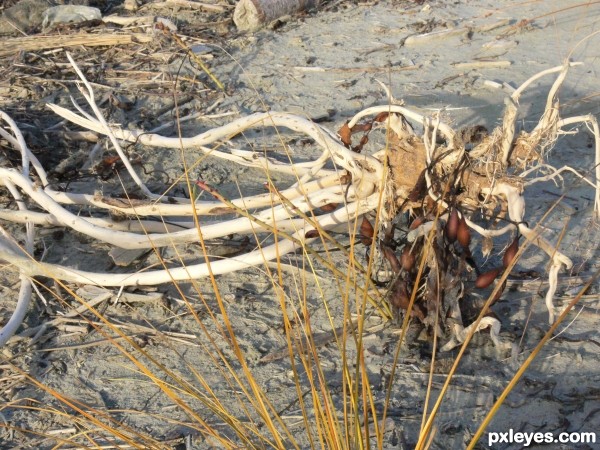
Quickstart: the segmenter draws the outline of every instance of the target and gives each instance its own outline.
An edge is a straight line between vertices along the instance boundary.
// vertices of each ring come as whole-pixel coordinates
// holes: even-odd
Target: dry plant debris
[[[0,344],[4,344],[22,323],[32,292],[32,277],[42,276],[70,282],[111,286],[152,285],[227,273],[279,258],[287,253],[306,249],[330,230],[362,219],[360,239],[386,260],[390,270],[377,272],[374,277],[388,286],[390,304],[413,315],[438,333],[448,332],[445,350],[461,343],[472,328],[489,328],[496,343],[500,322],[491,314],[465,328],[463,321],[467,279],[474,273],[475,288],[485,288],[496,282],[492,301],[501,294],[502,284],[514,262],[520,242],[537,247],[550,257],[549,287],[545,297],[551,323],[555,316],[553,302],[559,270],[572,267],[572,261],[526,224],[524,192],[532,183],[554,179],[572,167],[554,168],[545,159],[557,137],[573,124],[585,125],[595,136],[596,166],[594,180],[579,175],[595,188],[595,213],[600,215],[600,133],[596,119],[590,115],[560,119],[557,93],[573,63],[546,70],[531,77],[507,99],[502,125],[488,133],[480,127],[456,132],[437,115],[426,117],[390,99],[390,104],[364,109],[343,126],[337,134],[300,116],[277,112],[256,113],[192,137],[170,138],[140,130],[122,128],[107,123],[98,106],[93,88],[69,54],[68,59],[81,80],[80,90],[91,110],[91,114],[73,100],[77,112],[49,103],[51,111],[85,129],[108,137],[121,163],[143,195],[139,198],[108,198],[99,193],[85,193],[54,189],[44,168],[29,149],[20,130],[7,114],[1,113],[0,137],[20,153],[20,168],[0,167],[0,179],[19,209],[1,209],[1,218],[26,225],[24,244],[4,228],[0,228],[0,257],[21,273],[21,289],[14,315],[1,331]],[[35,226],[58,225],[124,249],[152,249],[233,235],[271,235],[270,243],[257,237],[258,246],[234,257],[166,269],[127,273],[93,273],[33,259]],[[215,200],[192,201],[166,192],[153,193],[121,145],[129,141],[149,147],[180,149],[194,148],[237,165],[261,168],[267,174],[278,172],[293,175],[297,182],[285,187],[276,187],[266,178],[267,192],[230,199],[204,181],[187,181],[192,199],[203,192]],[[283,161],[252,151],[226,147],[234,137],[252,128],[289,129],[307,136],[323,149],[320,158],[305,162]],[[548,95],[545,111],[532,131],[515,132],[518,103],[521,93],[540,77],[559,74]],[[473,230],[488,240],[512,232],[512,244],[507,248],[502,266],[480,274],[471,257],[471,234]],[[375,122],[387,130],[387,147],[371,155],[360,153]],[[397,239],[395,229],[399,216],[407,211],[411,218],[410,231]],[[476,214],[508,223],[500,228],[485,229],[473,219]],[[230,215],[221,222],[203,225],[203,215]],[[377,231],[363,216],[377,213]],[[75,213],[73,206],[85,206],[94,216]],[[364,132],[360,144],[352,146],[352,133]],[[423,126],[422,136],[415,133],[412,125]],[[166,224],[176,216],[176,226]]]

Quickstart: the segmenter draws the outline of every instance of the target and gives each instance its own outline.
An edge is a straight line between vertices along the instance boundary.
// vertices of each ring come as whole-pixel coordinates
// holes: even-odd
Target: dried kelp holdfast
[[[17,240],[4,230],[0,240],[0,257],[19,269],[25,287],[32,276],[45,276],[71,282],[112,286],[155,284],[201,277],[243,269],[307,246],[316,236],[310,230],[328,230],[353,221],[370,212],[377,211],[383,230],[403,210],[419,207],[409,198],[421,174],[420,188],[438,209],[438,220],[447,221],[450,209],[438,181],[454,171],[459,161],[468,162],[456,180],[462,187],[452,199],[452,206],[461,211],[492,207],[495,201],[507,213],[511,223],[500,229],[486,229],[460,214],[468,228],[490,239],[517,230],[526,242],[542,250],[550,256],[549,287],[546,297],[551,322],[554,318],[553,297],[560,267],[571,267],[572,261],[525,224],[523,191],[532,183],[554,179],[570,167],[556,169],[542,161],[564,127],[578,123],[586,125],[595,135],[596,161],[600,161],[600,136],[596,119],[591,115],[560,119],[556,94],[572,63],[544,71],[528,80],[508,98],[503,123],[466,152],[464,137],[437,118],[426,117],[406,107],[392,104],[362,110],[346,124],[351,132],[364,117],[377,115],[388,131],[388,148],[371,155],[353,151],[335,133],[302,117],[280,112],[256,113],[189,138],[170,138],[139,130],[127,130],[108,124],[95,102],[93,90],[70,56],[69,60],[82,81],[81,92],[94,114],[90,114],[74,102],[77,113],[56,105],[48,105],[54,112],[73,123],[107,136],[129,174],[146,198],[141,200],[106,198],[100,195],[54,190],[48,182],[44,169],[29,150],[16,125],[10,124],[11,132],[0,128],[0,135],[22,154],[22,170],[0,167],[0,179],[22,210],[0,210],[2,218],[20,223],[61,226],[122,248],[155,248],[196,241],[199,234],[192,216],[199,214],[220,215],[224,208],[220,200],[191,202],[188,198],[167,197],[150,191],[121,148],[121,142],[134,142],[144,146],[178,149],[194,148],[232,163],[290,174],[298,178],[291,186],[278,188],[280,200],[272,192],[230,200],[235,207],[253,211],[253,217],[244,216],[200,226],[200,233],[208,240],[231,234],[251,234],[256,232],[254,218],[282,231],[293,239],[281,238],[275,243],[223,261],[189,265],[164,270],[120,274],[87,272],[64,266],[32,261],[32,252],[18,245]],[[322,155],[311,161],[282,161],[236,147],[226,150],[224,145],[246,129],[257,128],[286,128],[306,135],[322,148]],[[524,89],[539,77],[560,73],[549,93],[544,114],[531,132],[515,133],[517,102]],[[10,326],[2,330],[0,344],[16,330],[26,310],[31,289],[24,288]],[[409,242],[420,239],[433,229],[435,221],[427,220],[406,235]],[[175,229],[151,218],[156,217],[190,217],[188,221],[179,221]],[[72,205],[84,205],[95,213],[93,218],[76,215],[69,210]],[[596,165],[596,181],[585,180],[596,189],[595,209],[598,216],[600,193],[597,183],[600,168]],[[423,124],[423,136],[416,136],[408,122]],[[453,331],[453,338],[460,342],[465,329],[461,326]],[[116,212],[136,219],[115,221],[111,215]],[[526,179],[536,169],[546,172],[544,176]],[[306,212],[320,211],[307,222]],[[35,177],[28,172],[29,160],[35,171]],[[498,327],[499,323],[489,320],[487,326]],[[429,290],[436,291],[432,281]]]
[[[387,187],[393,186],[385,213],[389,219],[406,210],[416,210],[420,213],[407,237],[414,251],[416,243],[432,232],[438,219],[445,221],[446,246],[457,239],[463,248],[464,259],[470,258],[469,229],[473,229],[488,240],[509,232],[514,232],[514,239],[504,252],[503,265],[478,274],[472,284],[476,290],[487,288],[502,275],[505,269],[511,268],[519,247],[519,240],[522,235],[527,245],[532,244],[546,252],[551,259],[549,274],[549,287],[546,297],[550,323],[554,321],[555,313],[552,300],[556,290],[558,270],[562,267],[571,268],[572,261],[556,249],[524,221],[525,202],[522,194],[531,184],[556,178],[564,171],[572,172],[595,188],[595,212],[598,217],[599,169],[595,167],[596,183],[590,181],[570,167],[555,168],[544,162],[544,158],[566,126],[578,123],[586,125],[595,137],[596,162],[600,161],[598,123],[592,115],[560,119],[556,94],[573,62],[542,72],[529,79],[509,97],[502,125],[486,135],[480,126],[456,134],[437,118],[418,117],[399,107],[385,106],[365,110],[342,128],[340,135],[352,149],[348,136],[371,127],[367,124],[357,124],[357,119],[370,115],[390,114],[387,153],[389,172]],[[437,277],[416,286],[388,246],[385,238],[381,238],[381,257],[388,262],[394,277],[391,285],[390,302],[401,309],[407,309],[411,289],[417,289],[418,295],[410,314],[431,325],[434,320],[422,310],[435,308],[441,322],[450,322],[452,339],[442,348],[447,350],[461,343],[471,331],[472,325],[464,329],[457,295],[447,295],[457,285],[448,280],[446,290],[440,289],[439,282],[449,275],[450,280],[456,279],[459,264],[452,265],[441,263],[446,258],[439,255],[445,242],[429,242],[433,254],[438,254],[426,264]],[[517,137],[515,131],[518,99],[525,88],[540,76],[560,72],[549,93],[544,112],[537,126],[530,132],[522,131]],[[498,287],[485,307],[488,315],[476,324],[477,330],[490,326],[492,339],[496,342],[500,324],[487,308],[501,296],[507,276],[503,276]],[[457,211],[482,211],[489,216],[510,223],[500,229],[485,229]],[[406,119],[421,120],[423,126],[423,138],[416,136]],[[451,183],[451,203],[457,207],[450,206],[441,179]],[[537,170],[546,173],[530,180],[525,177]],[[437,146],[438,134],[442,135],[443,143]],[[363,148],[364,136],[357,148]],[[408,246],[402,248],[403,258]],[[443,304],[449,296],[454,299]],[[500,213],[495,212],[500,204]],[[443,233],[438,233],[438,241]]]

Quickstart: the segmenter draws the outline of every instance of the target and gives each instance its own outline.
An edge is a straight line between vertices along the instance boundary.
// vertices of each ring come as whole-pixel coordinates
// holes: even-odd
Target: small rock
[[[39,30],[43,21],[43,15],[45,10],[55,5],[54,1],[46,0],[22,0],[11,7],[5,10],[0,20],[0,34],[21,35],[24,33],[28,34]]]
[[[130,11],[134,12],[138,10],[140,4],[139,0],[125,0],[123,5],[124,9]]]
[[[81,22],[95,20],[102,20],[100,9],[86,6],[74,5],[62,5],[49,8],[43,13],[43,18],[42,27],[45,28],[58,24],[78,23]]]

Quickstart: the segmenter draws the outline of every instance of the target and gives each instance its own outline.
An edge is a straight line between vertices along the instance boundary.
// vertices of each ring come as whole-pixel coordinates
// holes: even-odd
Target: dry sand
[[[597,99],[600,37],[579,41],[600,28],[600,6],[577,1],[514,2],[510,1],[446,1],[416,2],[385,0],[363,4],[340,0],[320,11],[289,19],[278,28],[264,30],[252,35],[235,35],[233,28],[208,42],[213,73],[226,83],[230,97],[192,88],[187,108],[202,112],[219,99],[211,114],[231,113],[233,117],[267,109],[295,112],[322,121],[334,131],[359,110],[388,101],[377,80],[388,85],[394,97],[425,113],[444,109],[443,117],[456,128],[469,124],[497,125],[509,90],[539,71],[561,64],[567,57],[585,64],[572,70],[560,94],[563,117],[600,111]],[[130,427],[175,445],[183,436],[192,436],[191,448],[211,448],[212,443],[197,434],[189,418],[119,352],[94,331],[62,328],[49,328],[33,346],[28,338],[12,340],[2,355],[55,391],[102,410],[113,410],[113,415]],[[525,374],[490,426],[489,431],[567,432],[600,430],[600,340],[597,336],[598,298],[595,287],[570,316],[568,329],[550,342]],[[515,270],[540,272],[542,278],[515,282],[494,309],[502,323],[501,339],[513,345],[512,351],[498,351],[485,334],[475,336],[441,409],[432,449],[462,449],[499,394],[549,326],[543,296],[547,257],[530,250]],[[264,271],[253,269],[219,277],[218,282],[239,341],[251,370],[304,449],[308,447],[288,357],[263,362],[285,345],[280,307]],[[158,287],[161,297],[106,302],[100,309],[111,322],[144,326],[135,339],[160,363],[194,383],[191,370],[200,370],[233,414],[244,416],[235,395],[203,348],[205,337],[172,286]],[[598,268],[599,227],[592,219],[593,191],[567,174],[564,184],[545,183],[528,192],[527,220],[534,225],[561,192],[569,195],[544,224],[546,237],[556,243],[566,223],[568,228],[559,247],[576,261],[576,269],[588,274]],[[414,329],[396,371],[384,447],[410,449],[416,443],[424,402],[431,351],[430,343],[416,338]],[[8,403],[33,399],[49,406],[58,402],[40,389],[14,377],[15,372],[0,360],[0,411],[7,423],[20,429],[48,432],[73,428],[73,423],[56,415],[12,407]],[[123,270],[110,265],[109,246],[92,244],[85,236],[47,234],[47,260],[91,270]],[[372,376],[370,380],[381,408],[397,339],[398,325],[383,326],[375,316],[367,324],[374,329],[365,336],[365,359]],[[149,129],[170,118],[155,113],[171,101],[168,91],[163,95],[146,94],[141,83],[128,98],[137,102],[131,111],[113,110],[112,121]],[[338,287],[321,268],[322,280],[305,286],[314,333],[332,330],[322,301],[325,297],[333,317],[342,317]],[[584,128],[578,135],[561,137],[550,157],[556,167],[566,164],[585,170],[594,164],[591,136]],[[208,161],[197,171],[207,182],[235,191],[238,182],[245,193],[260,189],[251,170],[234,168],[217,161]],[[45,124],[57,122],[47,110],[35,107],[43,101],[68,102],[64,91],[57,90],[14,102],[7,91],[0,105],[15,114],[21,124],[29,107]],[[331,344],[321,347],[322,366],[335,403],[341,404],[341,363],[338,348]],[[538,118],[552,79],[542,78],[520,101],[522,125],[529,126]],[[0,272],[0,320],[8,319],[16,298],[17,276],[5,267]],[[52,448],[53,443],[19,431],[0,430],[0,448]],[[181,285],[211,335],[219,336],[206,311],[216,300],[208,281],[199,282],[208,305],[203,305],[189,285]],[[34,328],[66,310],[50,298],[47,306],[37,296],[24,326]],[[146,166],[154,165],[172,176],[180,172],[179,161],[168,152],[154,150],[143,156]],[[59,163],[77,148],[86,156],[93,144],[78,141],[66,149],[57,143],[44,158],[46,164]],[[440,355],[431,402],[435,400],[455,352]],[[183,135],[192,135],[229,119],[225,117],[185,122]],[[142,70],[174,73],[182,60],[175,57]],[[290,272],[283,282],[290,301],[298,296],[298,273]],[[292,150],[300,157],[310,158],[316,150],[288,135]],[[558,305],[566,303],[576,291],[577,280],[560,285]],[[150,328],[198,337],[177,341],[148,332]],[[222,419],[206,412],[205,419],[218,429],[225,429]],[[600,448],[593,445],[549,445],[531,448]],[[265,137],[256,132],[245,145],[261,146]],[[446,32],[436,39],[414,38],[427,32]],[[89,180],[71,184],[87,191],[94,188]],[[135,410],[181,420],[178,425]],[[190,403],[202,416],[205,406],[191,398]],[[70,80],[76,78],[65,65],[61,75]],[[520,445],[498,444],[495,449],[517,449]],[[199,73],[185,64],[180,75]],[[34,91],[25,77],[18,86]],[[102,184],[106,192],[119,187],[109,182]],[[186,247],[190,254],[198,254],[197,246]],[[516,26],[522,19],[533,19],[528,25]],[[229,356],[232,351],[223,341],[222,350]],[[348,354],[352,357],[354,343],[348,342]]]

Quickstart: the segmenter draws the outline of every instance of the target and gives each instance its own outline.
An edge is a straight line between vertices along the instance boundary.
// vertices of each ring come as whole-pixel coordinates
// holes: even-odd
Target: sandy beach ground
[[[177,96],[181,118],[198,112],[198,118],[182,122],[181,134],[191,136],[244,115],[267,110],[292,112],[312,119],[335,132],[360,109],[388,103],[381,81],[396,99],[425,115],[438,113],[456,130],[468,125],[498,126],[507,96],[530,76],[570,60],[584,63],[571,69],[559,94],[562,117],[599,113],[600,35],[600,4],[574,1],[340,1],[283,20],[254,34],[239,34],[230,20],[232,8],[213,16],[184,9],[151,10],[147,1],[136,14],[160,14],[178,24],[181,35],[196,37],[197,50],[228,94],[219,91],[207,77],[157,36],[152,42],[131,47],[79,47],[68,49],[93,83],[111,123],[148,130],[173,121],[173,79],[182,77]],[[27,331],[65,315],[79,304],[59,287],[64,302],[36,294],[21,330],[0,352],[0,448],[55,448],[63,437],[79,442],[80,448],[120,448],[118,438],[96,429],[93,440],[73,437],[87,426],[73,420],[79,413],[59,402],[53,392],[116,418],[123,428],[138,433],[139,448],[154,448],[140,436],[150,436],[168,448],[220,448],[197,430],[196,422],[113,344],[83,320],[55,322],[32,339]],[[243,409],[238,390],[224,382],[222,364],[213,361],[213,344],[234,361],[234,352],[217,330],[220,314],[211,282],[201,279],[195,287],[191,282],[127,290],[117,301],[117,288],[97,308],[110,323],[121,326],[148,355],[142,359],[162,381],[172,372],[202,392],[194,373],[199,372],[233,416],[258,419]],[[506,292],[493,309],[502,324],[500,336],[507,348],[496,349],[486,333],[477,334],[464,356],[438,416],[431,449],[464,449],[488,410],[549,327],[545,298],[548,256],[530,248],[518,263]],[[600,354],[598,285],[592,287],[529,368],[497,414],[487,431],[552,432],[600,432]],[[95,158],[88,157],[96,142],[66,133],[79,128],[64,122],[43,105],[50,102],[68,107],[76,78],[62,49],[3,56],[5,76],[0,81],[0,107],[18,123],[38,158],[69,191],[115,193],[122,189],[117,177],[74,177],[70,171],[98,164],[109,144],[102,144]],[[216,277],[222,298],[248,367],[302,448],[310,448],[289,357],[279,355],[286,345],[280,300],[263,266]],[[542,234],[575,262],[573,271],[563,271],[555,305],[559,308],[573,298],[585,277],[598,269],[600,227],[593,217],[594,189],[566,173],[563,182],[536,183],[526,194],[528,224],[535,225],[562,194],[567,195],[543,222]],[[418,441],[432,352],[431,341],[412,328],[395,370],[383,448],[412,449]],[[42,230],[35,250],[45,261],[91,271],[130,272],[160,261],[152,253],[124,268],[115,265],[109,254],[113,247],[59,227]],[[343,314],[339,281],[317,264],[317,277],[303,278],[297,268],[285,272],[282,281],[287,303],[299,308],[298,299],[304,298],[315,336],[340,326]],[[378,408],[382,407],[399,334],[398,320],[386,323],[374,313],[365,323],[364,359]],[[195,175],[229,195],[261,193],[264,172],[208,158],[196,167]],[[593,135],[582,125],[571,135],[560,136],[548,159],[556,167],[568,165],[585,172],[594,166]],[[136,146],[149,187],[159,190],[182,174],[179,151]],[[538,121],[554,78],[546,76],[532,85],[519,101],[519,126],[529,128]],[[342,404],[341,355],[334,343],[319,346],[320,364],[334,404]],[[8,319],[18,296],[18,273],[5,262],[0,267],[0,324]],[[210,412],[200,397],[184,396],[191,409],[229,438],[226,420]],[[429,405],[434,403],[457,351],[438,354]],[[320,151],[291,131],[282,136],[295,158],[308,161]],[[248,133],[235,145],[277,153],[272,136],[260,131]],[[596,444],[534,444],[529,448],[600,449],[600,434]],[[240,244],[222,240],[210,247],[214,255],[232,255]],[[101,294],[100,288],[70,284],[87,301]],[[191,261],[201,258],[198,244],[176,247]],[[0,156],[3,167],[17,160],[0,138]],[[384,145],[383,133],[374,132],[367,151],[376,151]],[[20,238],[23,228],[0,219],[2,226]],[[198,160],[202,152],[192,149],[184,155],[189,165]],[[281,259],[292,268],[302,264],[299,254]],[[161,258],[176,264],[178,254],[167,248]],[[99,2],[104,9],[122,13],[117,2]],[[518,449],[523,444],[497,443],[492,449]],[[344,268],[348,258],[339,252],[331,257]],[[356,354],[355,342],[347,341],[348,360]],[[176,128],[167,125],[160,134],[177,136]],[[130,106],[116,107],[109,92]],[[1,191],[3,209],[9,207],[7,192]],[[364,247],[357,248],[359,261],[366,262]],[[315,375],[298,370],[301,382]],[[487,448],[487,432],[477,448]],[[98,319],[85,312],[87,318],[105,328]],[[180,181],[173,192],[186,193]],[[290,182],[278,174],[273,183]],[[480,251],[474,257],[487,267]],[[196,320],[182,296],[191,303]],[[492,259],[502,250],[494,248]]]

